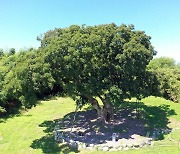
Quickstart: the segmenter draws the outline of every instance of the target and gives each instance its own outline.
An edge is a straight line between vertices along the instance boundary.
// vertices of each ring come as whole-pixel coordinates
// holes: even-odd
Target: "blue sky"
[[[137,30],[142,30],[152,37],[151,41],[153,45],[158,52],[157,56],[168,56],[174,58],[178,62],[180,62],[180,0],[28,0],[0,0],[0,47],[6,50],[13,47],[18,50],[21,48],[38,47],[39,43],[36,39],[37,36],[55,28],[64,27],[74,24],[83,24],[90,25],[105,24],[114,22],[118,25],[123,24],[134,24]]]

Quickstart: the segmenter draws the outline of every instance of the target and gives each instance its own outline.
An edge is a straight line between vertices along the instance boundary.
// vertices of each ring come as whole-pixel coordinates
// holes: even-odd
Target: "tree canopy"
[[[118,26],[114,24],[105,24],[107,25],[89,26],[82,25],[84,26],[73,25],[67,28],[61,29],[56,29],[53,31],[48,31],[41,39],[41,50],[45,55],[45,62],[49,64],[52,71],[52,75],[55,79],[56,83],[62,85],[64,90],[79,103],[83,104],[89,101],[95,109],[98,110],[99,114],[110,114],[112,119],[112,113],[110,113],[112,109],[111,104],[117,100],[121,101],[126,98],[137,97],[148,95],[148,92],[144,92],[146,87],[148,88],[147,78],[148,78],[146,67],[155,53],[150,41],[150,37],[145,34],[145,32],[135,30],[133,25],[124,25]],[[102,111],[95,97],[100,97],[104,105],[104,110]],[[104,112],[105,109],[107,113]]]

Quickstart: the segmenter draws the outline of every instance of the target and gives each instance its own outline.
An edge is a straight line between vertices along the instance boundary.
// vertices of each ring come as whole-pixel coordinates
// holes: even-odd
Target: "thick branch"
[[[106,119],[104,119],[103,110],[100,106],[97,100],[94,98],[90,96],[85,96],[91,104],[96,111],[97,111],[98,117],[99,118],[103,121]]]
[[[111,120],[109,119],[114,120],[114,112],[112,104],[105,98],[104,98],[101,96],[99,96],[99,97],[103,103],[104,104],[103,108],[104,112],[104,114],[106,121],[107,121]]]

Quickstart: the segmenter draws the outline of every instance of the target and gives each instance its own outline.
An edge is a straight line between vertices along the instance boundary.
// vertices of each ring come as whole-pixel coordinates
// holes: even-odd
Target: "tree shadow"
[[[71,148],[66,144],[60,144],[56,141],[54,139],[54,129],[59,120],[60,119],[54,119],[56,120],[49,121],[45,121],[39,125],[39,127],[43,127],[46,128],[42,131],[44,131],[46,135],[42,137],[39,139],[34,140],[31,145],[31,148],[36,149],[42,149],[42,152],[45,153],[53,153],[53,154],[62,152],[63,153],[68,153],[73,152],[77,153],[78,151],[77,149],[73,149]]]
[[[73,140],[78,141],[89,144],[97,144],[104,143],[109,140],[112,140],[112,133],[116,133],[120,134],[117,139],[125,138],[127,139],[131,138],[132,135],[136,134],[142,136],[146,136],[148,132],[152,136],[153,131],[157,130],[166,129],[171,130],[167,127],[169,122],[168,117],[176,114],[175,111],[169,108],[169,105],[164,104],[159,106],[147,106],[142,102],[124,102],[115,107],[115,121],[107,123],[99,122],[96,117],[97,115],[95,110],[81,111],[77,113],[75,122],[73,124],[74,115],[74,111],[66,115],[60,120],[56,126],[61,130],[68,134]]]
[[[124,117],[125,115],[129,115],[131,118],[141,120],[143,123],[143,127],[147,129],[145,130],[151,131],[155,129],[167,128],[169,121],[168,117],[172,115],[176,115],[175,110],[171,109],[170,110],[170,105],[162,104],[164,105],[154,106],[148,106],[146,105],[142,102],[124,102],[117,106],[117,115],[121,116],[119,117]]]

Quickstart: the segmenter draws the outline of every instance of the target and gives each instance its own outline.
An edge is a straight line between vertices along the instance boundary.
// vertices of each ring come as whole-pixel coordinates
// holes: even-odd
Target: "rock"
[[[104,151],[108,151],[109,149],[109,147],[105,146],[107,147],[102,147],[103,152]]]

